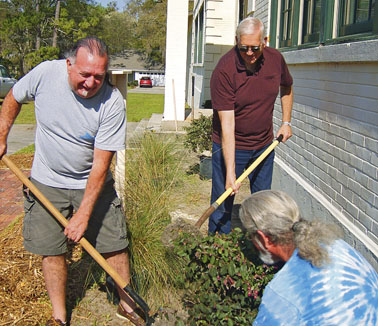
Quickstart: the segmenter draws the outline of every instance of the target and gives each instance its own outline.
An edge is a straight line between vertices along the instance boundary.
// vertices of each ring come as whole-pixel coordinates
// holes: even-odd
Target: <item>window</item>
[[[278,48],[299,48],[331,44],[376,38],[378,37],[378,16],[375,9],[376,0],[271,0],[270,42],[270,46]]]
[[[6,78],[10,78],[10,76],[6,68],[2,66],[0,66],[0,77]]]
[[[320,30],[321,22],[321,0],[304,0],[303,17],[303,38],[302,43],[314,42],[319,41]]]
[[[372,30],[373,24],[373,20],[375,8],[375,0],[341,0],[341,18],[340,35],[342,36],[359,33],[367,32]]]
[[[239,0],[239,23],[245,18],[249,16],[252,16],[255,10],[255,0]]]
[[[281,24],[280,33],[281,37],[280,42],[280,47],[284,47],[291,46],[292,44],[292,38],[293,16],[293,4],[294,0],[282,0],[281,3],[281,20],[280,18]]]
[[[195,37],[194,58],[194,63],[202,63],[203,61],[203,42],[204,34],[203,36],[204,24],[204,13],[203,6],[202,6],[195,20]]]

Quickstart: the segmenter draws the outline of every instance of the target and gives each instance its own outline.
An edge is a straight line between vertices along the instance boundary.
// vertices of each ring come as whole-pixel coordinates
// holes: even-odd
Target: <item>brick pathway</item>
[[[0,169],[0,232],[14,220],[19,215],[23,214],[23,205],[22,184],[20,180],[8,169]],[[22,171],[29,177],[30,170]]]

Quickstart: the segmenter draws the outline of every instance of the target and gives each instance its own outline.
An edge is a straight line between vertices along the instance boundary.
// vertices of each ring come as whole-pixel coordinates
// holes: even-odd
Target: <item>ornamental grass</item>
[[[170,203],[169,199],[178,175],[180,161],[175,156],[176,148],[173,137],[151,134],[146,134],[141,138],[138,150],[129,150],[126,154],[126,165],[125,172],[126,176],[124,194],[124,205],[127,223],[131,255],[132,284],[141,297],[146,299],[152,310],[168,305],[179,298],[176,287],[177,279],[183,265],[182,260],[168,247],[163,244],[164,231],[171,221],[169,214]]]

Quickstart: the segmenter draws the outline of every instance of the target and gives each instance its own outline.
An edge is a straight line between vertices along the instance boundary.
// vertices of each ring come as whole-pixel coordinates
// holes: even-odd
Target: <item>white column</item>
[[[188,0],[168,0],[167,9],[167,23],[166,46],[166,58],[165,87],[164,120],[173,120],[184,121],[185,117],[185,91],[186,79],[187,49],[188,17]]]
[[[116,155],[116,159],[114,175],[115,184],[114,186],[118,196],[123,203],[124,199],[125,185],[124,187],[125,179],[125,169],[126,153],[125,149],[120,151],[117,151]],[[131,72],[131,70],[114,70],[110,71],[111,76],[111,80],[112,84],[116,86],[120,91],[123,97],[125,102],[125,106],[127,106],[127,86],[128,76]]]

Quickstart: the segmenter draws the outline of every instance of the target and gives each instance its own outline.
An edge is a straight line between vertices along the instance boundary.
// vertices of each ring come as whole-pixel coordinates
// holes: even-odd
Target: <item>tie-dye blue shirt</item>
[[[288,325],[293,326],[378,326],[378,274],[367,261],[354,249],[342,240],[338,240],[328,249],[332,263],[320,269],[312,266],[309,262],[300,258],[296,249],[292,256],[265,289],[257,317],[253,325],[258,326]]]

